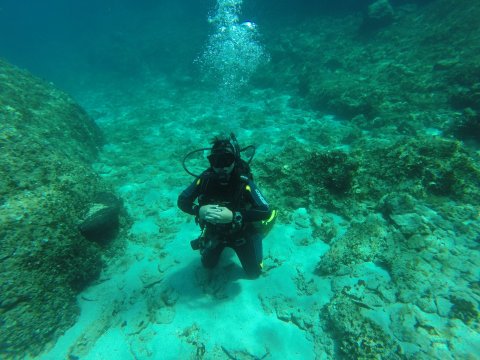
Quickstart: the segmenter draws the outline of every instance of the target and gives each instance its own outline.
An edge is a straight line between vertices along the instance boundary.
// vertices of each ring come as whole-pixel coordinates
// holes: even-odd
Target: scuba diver
[[[251,145],[243,149],[240,148],[233,132],[229,137],[223,136],[217,136],[212,141],[212,147],[195,150],[186,155],[183,162],[184,169],[197,179],[178,196],[178,207],[183,211],[194,216],[201,229],[201,234],[198,239],[191,241],[191,245],[194,250],[200,250],[202,265],[207,268],[212,268],[216,266],[225,247],[231,247],[236,253],[248,277],[254,279],[261,275],[263,256],[262,240],[273,224],[276,217],[276,210],[271,210],[266,200],[254,183],[249,164],[255,154],[255,147]],[[185,165],[185,161],[192,153],[210,150],[208,160],[211,166],[200,175],[192,174]],[[241,152],[253,147],[253,153],[248,161],[241,159]]]

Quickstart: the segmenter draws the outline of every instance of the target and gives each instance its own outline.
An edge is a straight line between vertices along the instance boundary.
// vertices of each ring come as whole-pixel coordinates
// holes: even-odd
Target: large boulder
[[[90,168],[102,141],[101,132],[89,116],[68,96],[54,87],[7,63],[0,60],[0,263],[0,323],[2,327],[0,334],[0,357],[22,358],[27,354],[36,355],[46,343],[54,339],[73,324],[78,313],[75,297],[78,292],[99,275],[102,266],[101,255],[105,246],[88,239],[81,234],[79,226],[98,194],[110,191]]]
[[[370,31],[379,29],[388,25],[393,22],[394,18],[394,12],[393,8],[388,0],[377,0],[368,6],[366,13],[364,14],[362,30],[365,31]]]

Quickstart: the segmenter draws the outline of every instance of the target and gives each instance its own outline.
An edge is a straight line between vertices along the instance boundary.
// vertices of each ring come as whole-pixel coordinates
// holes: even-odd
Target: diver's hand
[[[233,218],[233,213],[228,208],[217,205],[206,205],[201,207],[199,211],[199,215],[200,219],[209,222],[213,224],[224,224],[232,222]]]
[[[198,218],[201,220],[199,221],[203,221],[207,220],[205,219],[208,213],[214,205],[204,205],[199,208],[201,209],[198,209]]]
[[[199,217],[200,221],[207,221],[207,217],[211,212],[215,211],[215,210],[217,206],[215,205],[203,205],[205,206],[201,206],[199,210]]]

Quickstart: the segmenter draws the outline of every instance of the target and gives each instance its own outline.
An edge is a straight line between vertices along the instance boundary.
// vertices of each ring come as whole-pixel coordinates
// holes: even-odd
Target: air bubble
[[[208,20],[214,27],[214,32],[210,35],[203,53],[198,60],[206,76],[215,81],[222,93],[230,95],[237,92],[248,83],[251,76],[260,64],[267,62],[269,58],[258,38],[259,37],[257,27],[253,22],[247,21],[240,23],[239,18],[242,2],[242,0],[218,0],[217,5],[214,12],[209,16]]]

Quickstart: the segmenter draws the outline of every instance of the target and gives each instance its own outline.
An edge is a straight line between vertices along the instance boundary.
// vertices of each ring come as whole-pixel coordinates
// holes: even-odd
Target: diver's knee
[[[247,277],[247,278],[252,280],[257,279],[262,273],[262,269],[260,265],[258,268],[252,269],[245,269],[245,270]]]
[[[214,268],[217,264],[218,263],[218,259],[214,259],[203,256],[201,258],[201,262],[204,268],[210,269]]]

